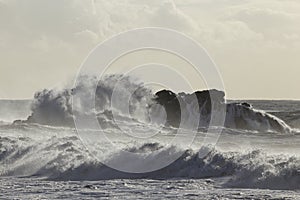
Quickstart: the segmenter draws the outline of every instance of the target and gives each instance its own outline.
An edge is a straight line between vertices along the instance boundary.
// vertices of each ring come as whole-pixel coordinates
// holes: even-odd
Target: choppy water
[[[295,130],[291,133],[260,132],[247,130],[225,129],[216,146],[201,146],[206,134],[199,132],[192,145],[188,148],[183,144],[169,145],[169,141],[174,137],[174,129],[163,128],[138,122],[134,123],[123,122],[129,130],[141,135],[161,129],[156,136],[149,139],[128,139],[128,135],[116,128],[106,128],[106,133],[111,135],[111,139],[118,148],[113,149],[102,137],[95,137],[88,151],[81,141],[75,129],[32,124],[18,124],[12,125],[7,122],[30,114],[28,102],[24,102],[24,109],[15,106],[13,100],[8,107],[0,102],[2,121],[0,128],[0,199],[7,199],[94,199],[103,198],[140,199],[145,198],[162,199],[173,198],[190,199],[300,199],[300,135],[298,130],[300,115],[300,101],[249,101],[255,108],[267,111],[280,118]],[[92,155],[91,151],[106,161],[129,167],[135,167],[136,163],[128,162],[122,158],[121,149],[133,152],[142,152],[144,156],[151,157],[150,161],[155,162],[162,160],[173,154],[181,154],[179,158],[170,165],[157,171],[140,174],[119,172],[104,165]],[[201,147],[208,150],[208,154],[202,158],[197,155]],[[10,119],[6,120],[3,112],[7,112]],[[152,164],[150,162],[145,162],[145,167]]]

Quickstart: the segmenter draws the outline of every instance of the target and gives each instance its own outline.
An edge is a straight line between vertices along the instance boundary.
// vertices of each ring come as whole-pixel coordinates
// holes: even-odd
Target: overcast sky
[[[228,98],[241,99],[253,98],[268,99],[300,99],[299,87],[300,83],[300,1],[296,0],[176,0],[172,1],[152,0],[40,0],[0,0],[0,98],[32,98],[33,94],[40,89],[58,86],[66,83],[75,75],[83,60],[98,43],[121,31],[148,26],[154,26],[170,28],[180,31],[192,37],[204,46],[219,68],[223,78]]]

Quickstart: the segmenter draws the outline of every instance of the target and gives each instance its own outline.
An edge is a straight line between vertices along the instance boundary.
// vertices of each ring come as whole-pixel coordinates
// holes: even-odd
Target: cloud
[[[81,63],[95,45],[113,35],[130,29],[148,26],[155,26],[175,29],[191,36],[202,44],[208,50],[215,60],[224,70],[226,81],[234,89],[235,78],[230,75],[236,70],[240,69],[242,64],[252,70],[261,70],[257,65],[262,65],[267,71],[281,63],[281,59],[289,59],[288,65],[298,66],[299,62],[295,52],[300,52],[300,30],[299,23],[300,3],[295,0],[280,1],[276,0],[243,0],[239,1],[225,0],[205,0],[201,1],[195,0],[186,1],[182,0],[167,1],[155,0],[151,1],[145,0],[113,0],[109,1],[101,0],[0,0],[0,83],[1,87],[8,87],[7,82],[11,83],[9,89],[5,88],[9,95],[15,97],[29,97],[38,89],[50,87],[57,84],[58,80],[64,80],[74,75]],[[261,55],[272,62],[266,64]],[[295,77],[290,75],[289,79]],[[20,91],[20,84],[23,88]]]
[[[177,29],[177,30],[191,33],[195,32],[199,32],[199,25],[191,18],[185,14],[179,9],[176,6],[173,1],[166,1],[155,11],[150,19],[150,24],[154,24],[152,25],[157,26],[168,28]]]
[[[10,0],[2,0],[0,3],[0,23],[1,27],[0,32],[0,67],[0,81],[3,86],[9,81],[11,89],[6,89],[11,92],[11,96],[21,96],[30,97],[36,90],[57,85],[57,81],[68,79],[76,74],[77,70],[81,63],[95,45],[113,35],[126,30],[148,26],[158,26],[176,29],[188,33],[194,33],[198,32],[197,25],[193,20],[179,10],[172,1],[155,1],[145,4],[138,1],[134,1],[126,0],[122,1],[86,0],[30,0],[26,1]],[[23,90],[18,87],[22,83]],[[14,71],[18,71],[20,78]],[[28,74],[25,78],[22,74]]]
[[[289,46],[293,44],[289,43],[296,38],[300,37],[300,28],[298,25],[300,21],[300,6],[291,7],[287,7],[288,2],[286,0],[285,2],[281,1],[281,7],[276,6],[277,4],[272,1],[274,3],[270,3],[271,6],[265,3],[254,3],[236,8],[228,10],[227,15],[223,16],[225,20],[237,21],[245,23],[249,28],[255,32],[264,36],[265,42],[271,42],[279,44],[283,46]],[[281,8],[285,7],[285,9]],[[294,11],[298,10],[298,12]]]
[[[197,24],[190,18],[178,9],[172,1],[167,1],[159,3],[148,3],[148,5],[138,3],[134,4],[129,3],[133,1],[112,1],[108,2],[100,0],[53,0],[49,1],[45,0],[29,0],[31,1],[6,0],[0,5],[1,13],[1,17],[2,33],[10,33],[14,38],[18,37],[18,40],[22,40],[27,43],[34,42],[36,38],[45,37],[50,37],[60,39],[71,44],[75,45],[82,37],[94,42],[105,39],[113,34],[126,30],[134,28],[139,28],[145,26],[157,26],[177,29],[186,32],[194,32],[198,31]]]

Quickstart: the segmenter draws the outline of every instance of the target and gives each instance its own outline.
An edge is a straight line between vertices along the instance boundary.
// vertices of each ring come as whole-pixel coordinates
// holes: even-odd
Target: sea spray
[[[225,94],[223,91],[213,90],[197,91],[192,94],[182,93],[176,94],[172,91],[162,90],[154,94],[152,90],[144,86],[142,82],[129,76],[119,75],[108,75],[99,81],[94,77],[85,76],[80,78],[75,88],[58,91],[52,90],[45,90],[36,93],[32,106],[32,114],[23,122],[32,123],[37,123],[46,125],[74,127],[74,112],[78,116],[84,117],[96,113],[99,122],[102,127],[117,127],[116,121],[125,119],[143,122],[144,123],[159,123],[166,126],[179,127],[181,124],[182,105],[188,108],[190,117],[199,117],[199,128],[207,128],[210,124],[212,115],[212,104],[218,114],[218,107],[226,107],[226,118],[223,126],[227,128],[283,133],[291,133],[292,129],[283,121],[277,117],[260,110],[254,109],[249,103],[225,103]],[[95,105],[91,105],[86,103],[92,97],[91,92],[95,93]],[[82,96],[76,103],[72,104],[72,95]],[[123,102],[129,95],[130,97],[129,102]],[[92,91],[91,88],[96,88],[96,90]],[[195,95],[197,98],[190,98]]]

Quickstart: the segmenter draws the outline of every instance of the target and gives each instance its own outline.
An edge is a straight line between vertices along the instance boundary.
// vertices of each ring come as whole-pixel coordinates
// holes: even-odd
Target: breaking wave
[[[184,149],[174,146],[168,146],[161,143],[149,143],[134,145],[124,148],[127,151],[142,153],[141,156],[153,156],[152,152],[156,152],[153,161],[159,162],[159,160],[176,153],[181,152],[182,156],[169,166],[154,172],[140,174],[126,173],[112,169],[102,164],[91,156],[81,143],[77,136],[72,136],[58,137],[54,136],[42,141],[26,137],[0,137],[0,176],[36,176],[45,178],[49,180],[93,180],[116,179],[135,179],[148,178],[155,179],[190,178],[194,179],[226,177],[230,177],[223,187],[261,188],[276,189],[300,189],[300,158],[295,156],[279,155],[268,155],[259,150],[255,150],[243,153],[239,152],[223,152],[211,147],[205,147],[209,154],[203,158],[200,158],[197,151]],[[135,163],[129,163],[122,159],[121,155],[117,150],[108,154],[106,159],[115,162],[119,162],[123,165],[135,165]],[[152,163],[145,163],[146,166]]]
[[[151,91],[143,86],[138,80],[120,75],[111,75],[104,78],[104,79],[98,82],[95,77],[81,77],[77,87],[60,91],[54,90],[44,90],[35,94],[31,109],[33,113],[23,122],[32,123],[37,123],[45,125],[62,126],[74,126],[74,122],[73,118],[75,113],[82,115],[88,115],[95,112],[101,117],[101,116],[105,117],[103,113],[107,113],[107,111],[111,111],[111,99],[113,92],[120,94],[120,96],[118,104],[124,104],[123,100],[121,95],[128,95],[128,92],[132,97],[129,106],[130,114],[138,118],[142,118],[138,114],[145,109],[140,108],[147,108],[147,103],[151,101],[150,97]],[[95,108],[90,106],[86,103],[90,96],[90,90],[94,87],[96,88],[95,95]],[[80,102],[75,105],[72,105],[72,97],[75,95],[79,95],[83,97]],[[120,85],[119,90],[121,91],[116,91],[115,88],[116,84]],[[122,113],[122,109],[117,111]],[[130,90],[131,87],[134,91]]]
[[[264,132],[291,133],[292,129],[282,120],[275,116],[260,110],[254,109],[249,103],[226,103],[224,92],[215,90],[198,91],[192,94],[181,93],[176,94],[171,91],[165,90],[160,91],[154,94],[150,89],[146,88],[142,82],[131,77],[120,75],[111,75],[104,77],[99,83],[95,77],[80,77],[77,87],[60,91],[50,90],[45,90],[36,93],[31,107],[32,113],[27,120],[17,120],[16,123],[24,122],[29,123],[36,123],[45,125],[74,127],[74,114],[82,116],[88,116],[96,113],[98,120],[102,127],[116,127],[115,118],[139,121],[146,123],[161,123],[166,126],[179,127],[181,122],[181,114],[182,109],[179,102],[184,102],[188,110],[188,117],[200,117],[199,124],[199,128],[204,128],[209,126],[211,120],[212,104],[217,108],[224,106],[226,110],[225,128],[240,129]],[[90,95],[90,88],[96,88],[95,95],[95,108],[90,106],[86,102]],[[74,95],[81,96],[80,101],[72,106],[72,98]],[[114,103],[117,107],[112,107],[112,97],[113,93],[118,95]],[[127,106],[124,102],[124,98],[128,96],[132,97]],[[192,112],[199,109],[197,113]],[[191,96],[196,96],[196,98],[191,98]],[[116,84],[118,86],[116,92]]]

